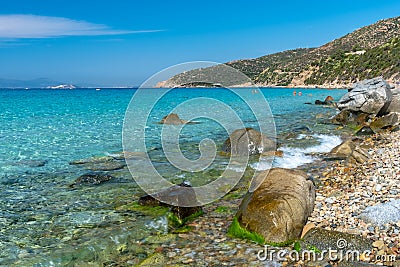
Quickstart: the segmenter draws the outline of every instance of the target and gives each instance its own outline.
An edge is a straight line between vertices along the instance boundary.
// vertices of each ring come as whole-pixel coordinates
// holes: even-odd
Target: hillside
[[[247,75],[252,81],[261,86],[302,86],[345,87],[357,81],[378,76],[382,76],[391,82],[396,82],[400,80],[400,17],[396,17],[379,21],[374,24],[364,27],[317,48],[289,50],[253,59],[239,60],[226,63]],[[162,84],[167,87],[187,83],[195,78],[196,80],[215,79],[211,78],[218,73],[218,66],[195,70],[179,74]],[[234,80],[227,85],[238,85]]]

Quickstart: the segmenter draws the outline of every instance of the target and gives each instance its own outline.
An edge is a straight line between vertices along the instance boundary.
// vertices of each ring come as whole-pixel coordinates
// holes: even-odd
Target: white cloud
[[[115,30],[106,25],[90,23],[85,21],[74,20],[60,17],[54,17],[30,15],[0,15],[0,38],[12,38],[16,39],[27,38],[45,38],[71,36],[87,36],[110,35],[115,35],[130,34],[148,32],[157,32],[161,30],[143,30],[137,31]]]

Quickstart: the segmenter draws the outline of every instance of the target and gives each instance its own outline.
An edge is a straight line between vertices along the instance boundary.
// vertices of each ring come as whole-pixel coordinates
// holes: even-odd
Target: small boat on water
[[[101,89],[100,88],[96,88],[96,91],[100,91]]]

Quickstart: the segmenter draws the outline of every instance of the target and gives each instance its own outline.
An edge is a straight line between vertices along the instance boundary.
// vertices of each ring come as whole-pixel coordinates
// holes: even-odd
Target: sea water
[[[125,242],[133,243],[144,239],[155,230],[153,226],[159,224],[160,218],[151,218],[138,213],[124,214],[115,209],[119,205],[132,202],[143,193],[136,185],[130,173],[126,169],[109,172],[116,180],[97,186],[68,187],[74,180],[89,171],[68,163],[74,160],[119,153],[123,150],[121,139],[125,112],[136,89],[119,89],[33,90],[12,90],[2,89],[0,96],[0,266],[61,266],[75,262],[104,261],[104,251],[112,251]],[[334,108],[307,104],[330,95],[337,101],[346,91],[339,90],[301,89],[302,96],[293,96],[293,89],[278,89],[264,88],[256,93],[251,89],[242,89],[256,102],[262,93],[268,101],[276,125],[278,148],[284,152],[284,156],[275,158],[274,167],[294,168],[315,160],[315,153],[327,152],[342,141],[333,125],[325,124],[324,120],[336,113]],[[245,126],[257,128],[258,122],[241,99],[223,89],[174,89],[152,107],[146,126],[146,148],[157,169],[164,176],[175,182],[188,180],[196,186],[209,182],[213,173],[223,170],[228,160],[219,156],[206,172],[199,175],[180,171],[167,164],[159,141],[161,125],[157,123],[177,105],[190,99],[210,97],[227,104],[238,113]],[[188,158],[198,158],[198,143],[208,137],[219,148],[228,136],[223,126],[214,121],[200,118],[198,124],[188,125],[183,128],[179,141],[182,152]],[[270,167],[262,162],[249,162],[249,168],[260,170]],[[209,108],[199,104],[189,106],[193,114]],[[151,103],[143,99],[137,109],[147,109]],[[218,112],[218,107],[209,107],[213,112]],[[149,89],[149,94],[153,94],[155,89]],[[146,254],[138,250],[138,255]]]

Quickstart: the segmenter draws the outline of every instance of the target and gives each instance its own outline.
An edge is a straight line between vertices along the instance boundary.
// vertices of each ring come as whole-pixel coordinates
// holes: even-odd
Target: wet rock
[[[297,126],[292,129],[292,132],[300,134],[309,133],[311,133],[312,132],[310,128],[304,125],[299,125],[301,126]]]
[[[380,117],[375,118],[370,124],[369,126],[374,133],[378,133],[385,129],[391,128],[395,127],[399,125],[400,119],[399,113],[390,113],[390,114]]]
[[[107,174],[101,173],[89,173],[82,175],[75,180],[73,184],[70,185],[70,187],[73,187],[79,185],[98,185],[105,182],[109,181],[114,178],[113,177],[113,176]]]
[[[351,125],[358,126],[365,124],[368,120],[369,118],[369,114],[361,112],[356,113],[351,111],[347,109],[343,109],[345,110],[342,110],[332,118],[330,119],[331,123],[344,126],[351,124]]]
[[[186,183],[180,183],[182,184],[172,186],[168,189],[158,193],[150,195],[146,195],[139,198],[138,205],[149,206],[169,206],[172,212],[181,220],[190,216],[191,215],[202,211],[201,204],[197,200],[195,192],[191,186]]]
[[[98,163],[91,163],[83,164],[82,167],[88,170],[95,171],[107,171],[118,170],[123,168],[127,165],[124,162],[112,161],[108,162]]]
[[[180,119],[178,115],[174,113],[172,113],[164,117],[163,118],[159,123],[161,124],[165,124],[176,125],[189,123],[187,121]]]
[[[100,157],[93,157],[85,159],[81,159],[73,161],[72,161],[68,164],[73,165],[79,165],[91,163],[100,163],[109,162],[114,160],[114,158],[110,156],[102,156]]]
[[[100,210],[96,211],[84,211],[70,212],[63,215],[57,216],[57,218],[54,222],[54,226],[65,226],[65,225],[78,227],[81,228],[91,228],[96,227],[103,226],[114,223],[114,224],[119,223],[124,221],[122,216],[116,212],[109,210]]]
[[[222,151],[237,156],[257,155],[267,151],[274,151],[276,147],[275,142],[271,140],[267,137],[261,133],[252,128],[246,128],[244,129],[239,129],[234,131],[230,136],[224,143],[222,147]]]
[[[366,125],[362,127],[354,134],[357,136],[365,136],[374,134],[373,130],[367,125]]]
[[[400,200],[398,199],[389,202],[367,207],[359,216],[362,220],[375,226],[382,226],[386,224],[391,223],[395,224],[396,222],[400,221]]]
[[[349,119],[351,115],[352,114],[350,110],[346,110],[347,109],[340,111],[340,112],[330,119],[331,123],[339,125],[347,125],[349,121]]]
[[[13,162],[12,165],[18,166],[31,167],[29,168],[41,167],[45,166],[47,163],[47,161],[45,160],[19,160],[21,161]]]
[[[121,169],[125,167],[126,165],[124,161],[122,160],[118,160],[111,156],[103,156],[99,157],[95,157],[84,159],[76,160],[69,163],[71,165],[77,165],[91,171],[108,171]]]
[[[144,158],[147,157],[147,153],[143,152],[135,152],[123,151],[125,152],[121,152],[110,154],[107,155],[111,157],[115,160],[119,160],[121,161],[126,159],[129,160],[139,159],[139,160]]]
[[[350,162],[354,162],[361,163],[361,164],[367,161],[370,157],[367,151],[360,147],[354,142],[352,140],[348,140],[332,149],[329,155],[326,159],[331,160],[346,160]]]
[[[150,206],[148,207],[162,206],[166,205],[165,203],[161,202],[157,199],[154,197],[150,195],[143,195],[145,196],[141,196],[138,201],[138,204],[142,206]]]
[[[318,100],[315,101],[315,105],[331,105],[329,106],[335,105],[334,100],[335,99],[331,96],[327,96],[324,101]]]
[[[333,102],[334,100],[335,99],[331,96],[327,96],[324,101],[325,102]]]
[[[248,230],[262,235],[267,242],[273,242],[280,243],[299,238],[306,222],[313,209],[315,197],[315,189],[313,183],[307,180],[307,175],[302,171],[286,169],[277,168],[264,172],[260,173],[256,179],[260,180],[264,179],[260,186],[252,193],[247,193],[242,202],[236,215],[241,226]]]
[[[369,114],[373,117],[379,114],[384,114],[387,110],[392,100],[392,95],[391,86],[385,81],[380,77],[372,79],[368,80],[365,80],[354,85],[352,90],[343,96],[339,101],[337,105],[340,110],[346,109],[350,110],[354,112],[361,112]]]

